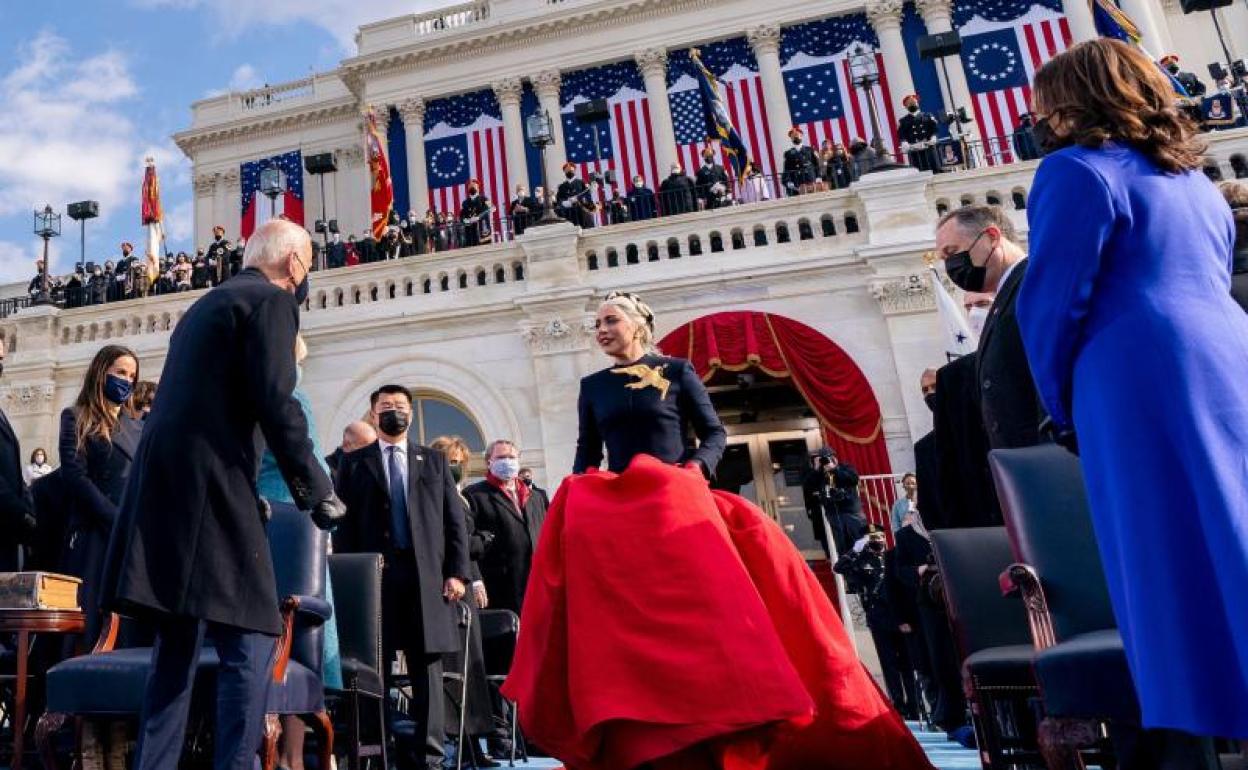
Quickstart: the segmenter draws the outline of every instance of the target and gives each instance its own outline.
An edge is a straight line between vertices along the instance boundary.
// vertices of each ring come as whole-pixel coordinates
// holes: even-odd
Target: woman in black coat
[[[143,425],[122,410],[139,376],[137,356],[128,348],[109,344],[98,352],[88,368],[82,388],[74,404],[62,411],[59,439],[62,479],[68,522],[62,570],[84,580],[80,592],[80,603],[87,616],[86,641],[93,644],[100,628],[99,589],[107,547]]]

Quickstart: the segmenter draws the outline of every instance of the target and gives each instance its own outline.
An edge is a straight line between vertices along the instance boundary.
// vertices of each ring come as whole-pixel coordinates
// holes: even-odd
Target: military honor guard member
[[[490,218],[493,210],[493,206],[489,199],[480,193],[481,186],[478,179],[470,179],[468,185],[468,195],[461,204],[460,217],[464,232],[464,246],[474,246],[489,242],[492,234]]]
[[[597,207],[592,195],[592,188],[583,180],[577,177],[575,164],[567,161],[563,166],[565,181],[561,182],[556,191],[557,210],[560,216],[585,229],[592,228],[594,224],[593,215]]]
[[[794,127],[787,133],[793,145],[784,153],[783,178],[786,191],[791,196],[813,191],[815,183],[820,178],[819,161],[813,148],[805,144],[802,132],[799,127]]]
[[[212,285],[217,285],[231,274],[228,266],[234,251],[232,244],[225,237],[225,227],[216,224],[213,229],[214,239],[206,249],[207,264],[210,270],[210,281]]]
[[[714,209],[731,204],[730,189],[730,182],[727,172],[722,165],[715,163],[715,150],[708,146],[702,151],[703,165],[696,171],[695,178],[696,192],[704,210]]]
[[[1207,89],[1205,85],[1193,72],[1181,71],[1179,57],[1174,54],[1167,54],[1161,58],[1160,63],[1183,87],[1190,97],[1197,98],[1205,95]]]
[[[918,170],[938,172],[941,168],[935,144],[938,127],[937,120],[933,114],[921,110],[919,97],[914,93],[903,97],[902,104],[907,113],[901,117],[898,126],[898,134],[902,145],[902,149],[906,151],[911,165]]]

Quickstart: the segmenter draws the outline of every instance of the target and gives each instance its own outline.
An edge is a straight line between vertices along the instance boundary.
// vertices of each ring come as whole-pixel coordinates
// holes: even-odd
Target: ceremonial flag
[[[387,158],[384,151],[383,141],[377,126],[375,113],[370,108],[367,118],[367,135],[366,140],[367,158],[370,175],[371,229],[374,239],[380,239],[384,235],[394,209],[394,200],[393,187]]]
[[[718,79],[703,65],[698,49],[691,49],[690,58],[695,67],[695,74],[699,84],[705,128],[709,138],[717,139],[727,167],[732,169],[734,177],[739,180],[743,175],[748,152],[740,135],[735,127],[721,98]]]
[[[985,155],[990,166],[1014,161],[1011,138],[1022,114],[1031,111],[1031,85],[1036,71],[1048,60],[1067,49],[1071,43],[1071,35],[1066,17],[1051,7],[1031,4],[1030,0],[977,0],[971,5],[991,6],[969,9],[980,12],[960,29],[963,42],[962,54],[968,85],[972,95],[974,115],[986,142]]]
[[[940,274],[935,267],[931,265],[931,281],[939,318],[944,332],[944,343],[948,359],[952,360],[966,354],[975,352],[978,346],[978,337],[970,327],[967,317],[947,290]]]
[[[640,175],[653,190],[660,181],[654,137],[652,133],[648,97],[636,62],[626,61],[564,74],[561,87],[561,117],[565,146],[565,160],[578,166],[578,176],[585,180],[592,173],[615,172],[616,185],[605,185],[597,194],[597,201],[602,204],[614,189],[624,195],[631,186],[632,177]],[[577,104],[599,99],[606,100],[609,114],[605,120],[584,124],[574,117]],[[595,148],[595,129],[598,134]]]
[[[1176,94],[1183,97],[1191,97],[1185,87],[1142,46],[1142,34],[1137,26],[1129,16],[1111,0],[1091,0],[1091,5],[1095,27],[1099,36],[1112,38],[1136,46],[1153,60],[1168,80]]]
[[[160,198],[160,187],[154,160],[150,155],[145,160],[145,171],[142,185],[141,224],[147,228],[147,240],[146,257],[149,279],[154,280],[159,272],[159,259],[164,253],[163,211]]]
[[[876,51],[878,40],[865,15],[859,13],[786,27],[783,33],[781,58],[788,102],[794,125],[802,129],[806,143],[818,150],[824,139],[847,146],[856,138],[871,140],[870,108],[873,101],[882,136],[881,140],[890,152],[895,152],[899,143],[894,102],[882,54]],[[849,59],[858,44],[873,52],[881,78],[872,88],[869,96],[853,83]]]
[[[770,134],[761,78],[752,49],[744,37],[700,45],[698,59],[702,67],[715,77],[721,102],[731,123],[737,130],[748,157],[766,175],[771,176],[778,173],[775,165],[775,145]],[[693,61],[688,49],[669,54],[668,91],[673,120],[678,156],[686,172],[691,173],[700,165],[700,155],[707,138],[707,124],[703,107],[698,67]],[[723,152],[725,168],[729,167],[727,154]]]
[[[504,128],[496,96],[491,88],[429,102],[426,110],[424,135],[430,208],[456,216],[467,194],[467,183],[472,179],[480,180],[481,192],[495,206],[492,232],[500,232],[501,215],[507,208],[513,182],[509,177]]]
[[[295,150],[284,154],[241,164],[240,170],[242,215],[241,219],[240,236],[248,239],[258,226],[271,218],[280,216],[300,225],[304,224],[304,198],[302,156],[301,151]],[[272,167],[278,168],[284,175],[284,192],[276,197],[272,205],[259,190],[261,170]]]

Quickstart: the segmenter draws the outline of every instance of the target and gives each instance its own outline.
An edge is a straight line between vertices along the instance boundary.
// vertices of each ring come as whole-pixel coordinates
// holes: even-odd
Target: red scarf
[[[525,506],[531,494],[530,488],[517,478],[513,480],[513,489],[508,489],[505,481],[497,477],[487,470],[486,478],[487,482],[502,491],[516,509],[516,513],[522,518]]]

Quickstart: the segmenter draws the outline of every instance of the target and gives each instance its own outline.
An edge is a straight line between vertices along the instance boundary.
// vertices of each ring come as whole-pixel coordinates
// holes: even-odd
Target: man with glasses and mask
[[[1040,442],[1039,427],[1044,418],[1027,361],[1015,315],[1015,304],[1027,265],[1026,253],[1019,245],[1014,226],[1000,206],[970,205],[949,212],[940,219],[936,232],[936,255],[942,259],[951,281],[966,292],[995,294],[981,331],[977,352],[976,379],[984,428],[991,448],[1014,448],[1034,445]]]
[[[303,410],[293,394],[297,378],[295,353],[300,307],[307,295],[312,246],[307,231],[288,221],[272,220],[259,227],[246,248],[244,271],[192,304],[172,335],[155,404],[137,448],[110,545],[101,592],[106,608],[149,621],[157,629],[151,670],[147,682],[134,767],[143,770],[177,767],[182,750],[196,668],[205,637],[211,638],[218,653],[215,746],[217,769],[250,770],[261,737],[274,643],[282,629],[274,571],[266,531],[267,505],[257,498],[258,433],[275,457],[295,502],[321,529],[330,529],[346,514],[316,456]]]
[[[441,768],[444,755],[445,715],[441,695],[442,653],[459,651],[463,645],[457,626],[456,603],[464,596],[470,572],[465,508],[445,454],[420,445],[409,434],[414,406],[410,392],[401,385],[384,385],[371,395],[371,411],[378,435],[377,442],[344,456],[338,471],[337,490],[350,511],[334,535],[335,553],[382,553],[385,565],[382,578],[383,648],[387,678],[391,670],[389,662],[397,651],[403,651],[414,696],[409,703],[409,715],[416,725],[415,768]],[[402,756],[398,767],[412,767],[411,757]]]

